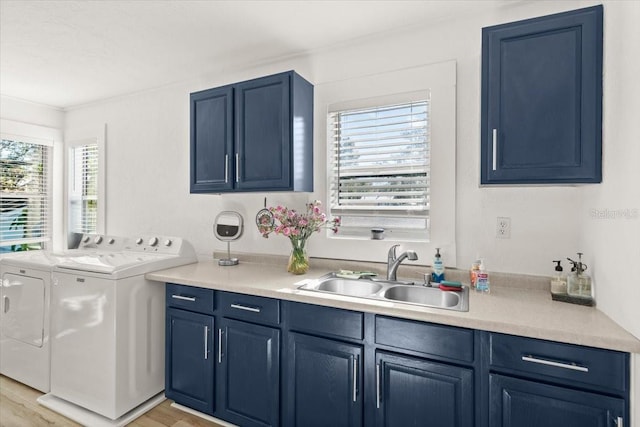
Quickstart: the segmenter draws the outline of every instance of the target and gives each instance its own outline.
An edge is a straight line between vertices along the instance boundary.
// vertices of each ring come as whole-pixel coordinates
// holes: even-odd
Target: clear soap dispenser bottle
[[[552,262],[556,263],[555,269],[555,273],[552,277],[550,282],[551,288],[551,294],[562,294],[567,295],[567,280],[563,273],[563,269],[561,265],[561,260],[555,260]]]
[[[568,258],[567,258],[573,266],[571,270],[573,272],[568,276],[567,283],[567,293],[572,296],[583,298],[592,298],[592,284],[591,277],[584,273],[588,266],[582,262],[581,258],[584,253],[577,253],[579,258],[577,262]]]

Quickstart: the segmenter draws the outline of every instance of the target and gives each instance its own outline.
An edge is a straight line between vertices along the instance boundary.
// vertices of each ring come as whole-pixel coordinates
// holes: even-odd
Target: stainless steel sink
[[[386,301],[403,303],[435,308],[459,311],[468,311],[468,287],[464,286],[462,292],[443,291],[436,287],[429,287],[398,281],[388,281],[369,278],[355,279],[337,277],[336,273],[331,273],[300,286],[299,289],[304,290]]]
[[[382,285],[379,284],[370,280],[335,278],[329,278],[324,280],[315,288],[320,291],[331,292],[351,296],[365,297],[378,292],[382,289]]]
[[[457,292],[446,292],[434,287],[414,286],[393,286],[384,291],[383,297],[391,300],[411,303],[432,306],[444,307],[446,308],[453,307],[459,304],[461,295]]]

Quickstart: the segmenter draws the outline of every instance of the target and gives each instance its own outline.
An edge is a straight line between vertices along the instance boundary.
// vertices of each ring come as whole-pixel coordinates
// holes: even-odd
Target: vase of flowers
[[[291,274],[305,274],[309,268],[309,259],[306,250],[306,243],[309,238],[315,232],[319,232],[321,228],[328,227],[335,233],[337,232],[340,224],[339,216],[331,221],[327,220],[326,214],[321,210],[321,201],[314,201],[306,205],[306,212],[301,213],[283,206],[272,207],[268,208],[272,216],[264,215],[259,218],[258,228],[263,237],[268,238],[271,233],[280,234],[288,237],[292,245],[292,248],[287,269]]]

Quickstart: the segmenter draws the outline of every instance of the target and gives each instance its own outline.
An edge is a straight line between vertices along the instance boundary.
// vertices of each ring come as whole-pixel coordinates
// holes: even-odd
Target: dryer
[[[4,255],[0,261],[0,276],[1,280],[0,297],[1,301],[0,320],[0,373],[45,393],[50,390],[50,325],[49,316],[52,266],[57,262],[55,257],[44,251],[28,251],[8,254]]]

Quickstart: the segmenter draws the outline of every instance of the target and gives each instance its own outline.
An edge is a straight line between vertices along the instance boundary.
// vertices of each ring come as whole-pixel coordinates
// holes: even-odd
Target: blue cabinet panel
[[[291,129],[288,125],[290,113],[289,97],[290,75],[284,74],[237,84],[235,92],[237,150],[239,158],[238,163],[238,181],[236,185],[238,189],[285,188],[289,187],[291,169],[290,160],[291,154],[290,146],[282,141],[289,141]]]
[[[629,354],[615,351],[568,344],[495,333],[489,333],[490,344],[489,355],[490,365],[492,369],[504,372],[514,372],[546,380],[568,384],[574,387],[591,389],[601,392],[616,394],[624,394],[629,388]]]
[[[289,333],[287,339],[287,362],[286,389],[284,401],[285,426],[322,427],[330,426],[335,427],[360,426],[363,422],[363,382],[362,378],[363,350],[362,346],[296,333]]]
[[[473,370],[440,363],[382,352],[377,352],[376,357],[376,426],[396,427],[470,427],[474,425],[474,391]]]
[[[486,184],[511,183],[601,183],[602,64],[602,5],[579,10],[491,27],[483,28],[482,77],[482,116],[481,183]]]
[[[233,165],[231,161],[234,155],[233,142],[233,97],[233,90],[231,86],[227,86],[191,94],[190,177],[190,193],[196,193],[228,190],[233,187]]]
[[[168,308],[166,314],[165,391],[166,397],[186,406],[211,415],[214,409],[214,343],[213,338],[214,318],[210,316],[178,309]]]
[[[574,390],[515,378],[492,374],[490,378],[490,413],[489,426],[494,427],[530,427],[551,426],[574,427],[613,427],[617,425],[618,417],[624,417],[625,401],[620,398]]]
[[[224,318],[219,321],[221,342],[220,343],[218,381],[216,385],[217,405],[216,416],[240,426],[279,426],[280,392],[280,331],[277,329]]]
[[[341,309],[294,302],[287,302],[289,325],[290,330],[312,334],[331,338],[361,340],[364,338],[364,318],[363,313],[359,312]]]

